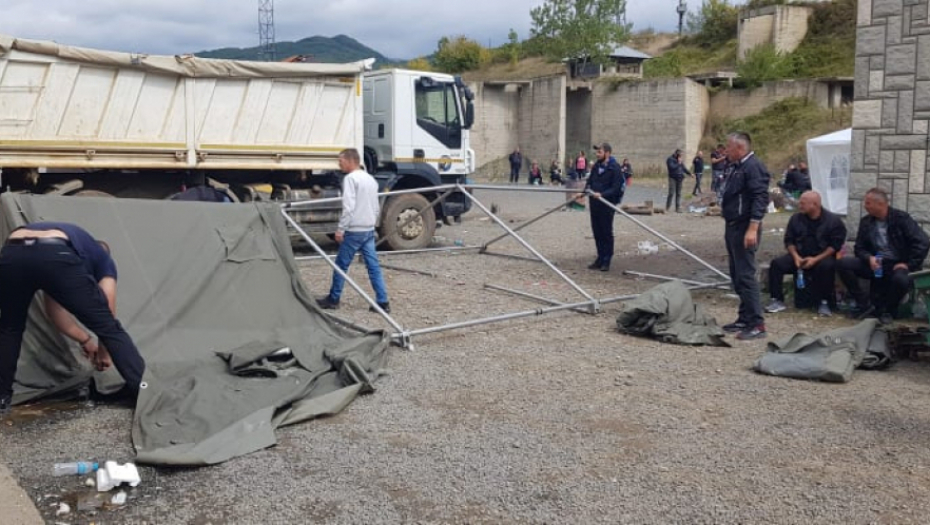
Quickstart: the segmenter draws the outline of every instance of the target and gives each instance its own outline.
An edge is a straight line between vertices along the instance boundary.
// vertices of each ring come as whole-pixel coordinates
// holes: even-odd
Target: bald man
[[[765,311],[769,313],[776,313],[786,310],[782,285],[783,279],[786,274],[796,275],[799,270],[804,271],[805,281],[809,287],[819,315],[827,317],[832,315],[831,307],[835,307],[834,285],[837,265],[836,255],[845,243],[847,232],[844,222],[837,216],[828,210],[823,209],[821,195],[815,191],[807,191],[801,195],[798,205],[799,211],[789,220],[784,237],[784,243],[788,253],[772,260],[769,273],[769,287],[771,299]]]

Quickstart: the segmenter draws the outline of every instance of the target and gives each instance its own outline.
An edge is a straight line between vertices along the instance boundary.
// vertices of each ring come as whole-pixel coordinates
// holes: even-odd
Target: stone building
[[[757,46],[765,44],[773,44],[776,50],[786,53],[793,52],[800,44],[808,31],[808,22],[813,12],[811,7],[795,5],[771,5],[760,8],[743,10],[739,13],[738,36],[738,57],[743,58],[749,50]]]
[[[862,200],[868,189],[878,186],[891,193],[893,206],[907,211],[926,228],[930,228],[930,182],[928,178],[928,146],[930,142],[930,5],[927,0],[859,0],[856,57],[855,92],[849,197],[849,213],[847,220],[853,236],[863,213]]]

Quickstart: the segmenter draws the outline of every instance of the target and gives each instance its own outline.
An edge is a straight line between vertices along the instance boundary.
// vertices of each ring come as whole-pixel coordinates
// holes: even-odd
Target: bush
[[[728,0],[706,0],[702,5],[700,12],[688,15],[688,28],[692,35],[688,38],[688,42],[704,47],[710,47],[722,44],[738,37],[738,17],[739,9],[735,6],[730,4]]]
[[[439,42],[438,49],[434,57],[434,64],[438,70],[448,73],[456,74],[472,70],[478,69],[490,61],[491,55],[488,50],[475,41],[462,36],[451,38],[443,37]]]
[[[793,77],[794,72],[794,64],[792,58],[787,55],[776,50],[773,44],[764,44],[756,47],[748,51],[744,59],[738,62],[736,70],[739,76],[740,83],[749,88],[759,87],[763,82]]]

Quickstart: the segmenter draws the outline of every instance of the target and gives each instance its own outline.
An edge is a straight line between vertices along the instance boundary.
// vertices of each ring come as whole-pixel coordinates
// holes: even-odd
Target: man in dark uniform
[[[867,191],[863,204],[867,214],[860,219],[853,256],[838,260],[837,270],[848,291],[856,300],[857,308],[851,315],[861,318],[873,315],[879,318],[883,324],[890,324],[903,297],[907,294],[910,287],[909,272],[919,271],[930,250],[930,238],[915,220],[906,212],[890,207],[887,193],[878,187]],[[870,291],[875,300],[871,302],[868,294],[860,287],[859,278],[870,280]]]
[[[97,241],[87,232],[78,226],[66,223],[39,222],[24,226],[11,233],[0,252],[0,373],[0,415],[10,410],[14,381],[29,307],[37,290],[45,292],[45,310],[51,321],[62,334],[81,345],[83,353],[96,364],[98,369],[106,369],[112,361],[126,383],[124,394],[138,395],[145,364],[134,343],[115,317],[117,271],[106,245]],[[75,318],[99,339],[99,347],[94,337],[75,322]]]
[[[729,271],[734,290],[740,299],[738,320],[725,326],[724,330],[731,333],[738,333],[737,339],[744,340],[766,337],[766,331],[763,318],[759,285],[756,275],[757,268],[755,255],[761,241],[761,223],[766,213],[769,200],[768,194],[769,174],[762,162],[755,156],[749,135],[744,133],[729,134],[726,152],[730,165],[723,181],[721,212],[725,222],[725,242],[729,259]]]
[[[715,150],[711,152],[711,164],[712,174],[711,191],[717,193],[718,189],[726,168],[727,162],[725,150],[725,146],[722,144],[718,144]]]
[[[789,220],[784,237],[784,242],[787,253],[772,260],[769,272],[769,289],[771,300],[765,311],[769,313],[777,313],[788,309],[784,303],[783,282],[784,275],[789,274],[795,275],[800,271],[809,278],[813,301],[818,305],[818,315],[826,317],[832,315],[831,305],[835,303],[834,295],[836,255],[842,248],[846,240],[847,230],[842,219],[823,207],[821,195],[813,190],[803,193],[798,201],[799,211]]]
[[[685,175],[692,175],[683,162],[683,155],[680,149],[676,149],[674,153],[667,158],[666,162],[668,174],[668,192],[666,204],[666,210],[668,212],[674,199],[676,208],[676,212],[680,213],[682,211],[681,206],[681,196],[682,182]]]
[[[614,249],[613,222],[615,211],[597,199],[600,197],[615,205],[620,202],[625,187],[620,165],[612,155],[612,147],[606,142],[596,147],[597,160],[591,169],[584,191],[591,194],[590,205],[591,224],[597,250],[597,258],[588,268],[608,272]]]

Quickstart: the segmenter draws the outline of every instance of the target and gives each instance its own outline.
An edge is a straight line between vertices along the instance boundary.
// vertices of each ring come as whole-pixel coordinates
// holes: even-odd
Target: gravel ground
[[[884,372],[857,372],[850,384],[836,385],[760,376],[749,369],[764,350],[764,342],[734,343],[733,348],[687,348],[619,335],[613,323],[622,305],[612,303],[597,317],[566,312],[417,337],[415,352],[396,350],[376,393],[360,399],[338,416],[280,430],[278,446],[213,467],[197,469],[142,469],[143,482],[124,507],[55,517],[56,504],[84,490],[81,479],[51,478],[51,463],[78,458],[131,458],[129,410],[114,407],[58,405],[19,409],[11,422],[2,425],[0,454],[50,523],[521,523],[926,523],[928,512],[930,418],[924,404],[930,391],[930,375],[924,362],[903,362]],[[537,307],[535,303],[481,287],[492,282],[563,301],[581,297],[539,263],[475,254],[435,254],[384,258],[388,263],[437,273],[433,278],[386,270],[395,317],[409,329]],[[656,283],[623,276],[624,268],[705,280],[710,273],[683,255],[666,249],[649,256],[635,255],[637,241],[656,239],[628,221],[617,218],[617,256],[608,274],[584,269],[595,255],[586,213],[560,211],[526,230],[526,237],[583,287],[601,297],[644,291]],[[641,219],[723,269],[725,262],[720,218],[672,214]],[[478,191],[483,202],[498,204],[506,221],[520,222],[559,202],[560,195]],[[771,339],[797,331],[818,331],[849,323],[841,318],[819,319],[808,313],[789,312],[767,318]],[[474,211],[460,225],[439,229],[440,242],[479,243],[496,234],[495,226]],[[721,291],[700,291],[694,295],[722,324],[735,318],[736,301]],[[370,326],[383,326],[353,293],[347,292],[340,314]],[[305,278],[314,293],[325,293],[330,275],[320,260],[305,264]],[[785,227],[786,214],[767,219],[763,244],[766,259],[781,248],[780,235],[770,230]],[[627,203],[657,196],[656,190],[638,185],[627,194]],[[494,249],[506,253],[526,253],[509,240]],[[351,273],[367,286],[363,268],[356,263]]]

